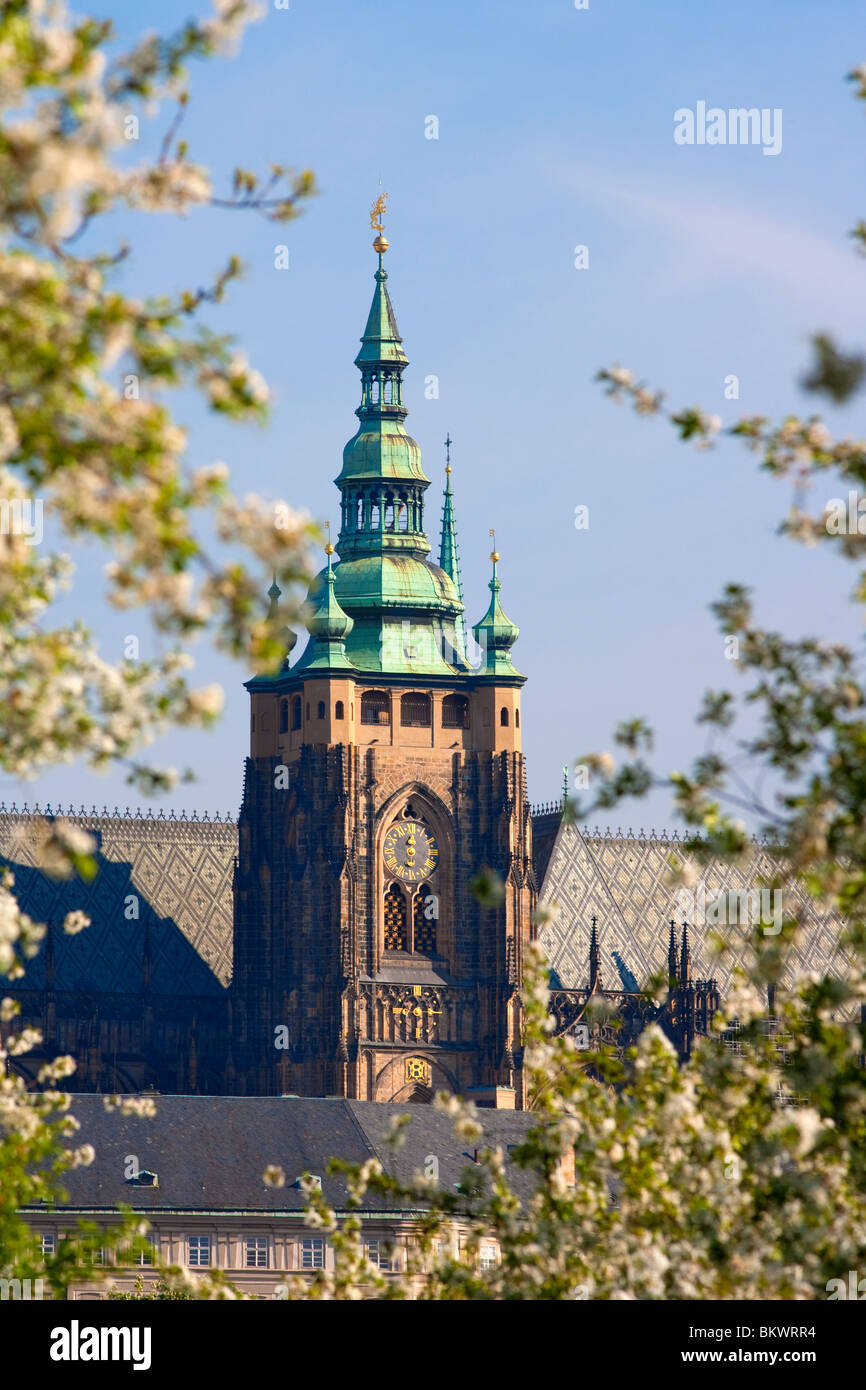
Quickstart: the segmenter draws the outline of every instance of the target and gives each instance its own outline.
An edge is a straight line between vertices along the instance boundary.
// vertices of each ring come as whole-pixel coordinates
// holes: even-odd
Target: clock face
[[[432,835],[418,821],[408,820],[395,824],[388,832],[384,840],[383,854],[386,868],[396,878],[409,883],[420,882],[430,876],[437,868],[439,852],[438,846]]]

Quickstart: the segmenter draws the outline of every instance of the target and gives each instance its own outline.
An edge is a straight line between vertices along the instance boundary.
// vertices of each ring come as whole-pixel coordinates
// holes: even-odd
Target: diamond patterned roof
[[[232,978],[232,875],[237,846],[237,826],[231,822],[158,819],[141,817],[69,815],[65,818],[87,829],[97,838],[99,871],[93,881],[50,879],[38,865],[39,817],[24,813],[0,814],[0,861],[14,871],[16,895],[23,911],[36,920],[60,927],[67,913],[79,907],[91,920],[91,927],[71,937],[60,931],[55,934],[56,990],[132,993],[141,992],[144,944],[150,938],[153,993],[163,995],[221,995]],[[43,988],[45,981],[45,947],[28,967],[23,988]]]
[[[93,925],[74,937],[58,932],[55,937],[56,989],[140,993],[145,929],[149,927],[153,993],[167,995],[221,995],[232,975],[232,875],[237,846],[237,826],[230,822],[114,816],[67,816],[97,836],[99,871],[93,882],[51,880],[37,865],[38,817],[25,813],[0,813],[0,862],[11,866],[21,908],[33,918],[59,926],[70,910],[81,907]],[[552,914],[540,933],[558,982],[566,989],[587,986],[590,918],[598,917],[604,987],[616,990],[627,987],[622,976],[632,974],[640,986],[667,965],[668,920],[681,920],[674,891],[666,882],[673,852],[703,880],[708,902],[723,891],[748,889],[773,868],[770,850],[756,842],[740,867],[718,860],[702,867],[675,838],[589,833],[546,816],[537,825],[536,868],[541,887],[540,902]],[[791,949],[790,970],[847,973],[847,957],[837,943],[844,923],[836,914],[820,915],[795,883],[785,893],[807,906],[801,941]],[[723,997],[740,954],[735,950],[721,960],[715,957],[708,937],[720,931],[733,946],[745,938],[741,926],[722,928],[691,924],[693,978],[715,977]],[[41,988],[45,982],[44,949],[28,967],[24,987]],[[131,894],[139,898],[139,919],[127,919],[126,910]]]
[[[674,890],[667,883],[673,853],[703,881],[708,906],[721,892],[749,890],[774,870],[770,849],[756,842],[740,866],[719,859],[703,865],[675,839],[582,833],[575,825],[561,823],[552,848],[544,842],[547,858],[539,900],[552,916],[539,932],[555,974],[563,988],[587,988],[591,915],[597,915],[604,988],[615,990],[624,988],[620,971],[624,968],[643,986],[658,971],[666,971],[670,920],[683,921]],[[837,944],[844,924],[837,914],[820,915],[802,888],[794,882],[782,891],[786,914],[797,902],[805,907],[801,941],[790,950],[788,975],[812,970],[844,976],[848,970],[847,956]],[[715,977],[723,999],[738,960],[743,960],[747,929],[740,925],[714,926],[690,923],[693,979]],[[735,949],[720,959],[715,955],[709,936],[719,934]]]

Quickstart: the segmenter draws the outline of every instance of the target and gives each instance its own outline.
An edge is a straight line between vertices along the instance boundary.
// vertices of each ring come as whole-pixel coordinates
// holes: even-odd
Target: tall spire
[[[389,244],[382,233],[383,193],[371,211],[371,223],[378,233],[372,245],[378,256],[373,298],[355,363],[361,371],[361,400],[356,412],[360,428],[344,448],[342,469],[336,481],[343,495],[341,526],[337,547],[341,560],[363,555],[414,554],[420,558],[428,554],[431,547],[424,532],[424,490],[430,485],[422,466],[420,447],[407,433],[403,424],[408,412],[403,402],[403,370],[408,364],[387,287],[388,276],[382,261]]]
[[[382,224],[386,196],[381,193],[370,214],[378,263],[373,297],[356,361],[361,377],[361,398],[356,413],[359,428],[343,449],[343,467],[336,481],[341,494],[341,520],[335,549],[340,560],[322,570],[313,582],[309,601],[318,609],[310,626],[314,641],[292,671],[326,664],[324,642],[344,643],[344,661],[357,671],[376,674],[451,677],[468,672],[459,622],[464,607],[450,575],[429,559],[431,547],[424,528],[424,494],[430,483],[423,470],[419,445],[406,433],[402,377],[407,361],[388,291],[384,259],[389,246]],[[352,624],[338,640],[316,632],[315,625],[338,626],[348,617]]]
[[[687,986],[691,984],[691,957],[687,923],[683,923],[681,956],[680,971],[680,982],[683,986]]]
[[[460,571],[459,554],[451,477],[450,449],[452,442],[449,431],[445,441],[446,455],[446,481],[442,516],[439,561],[439,566],[450,578],[461,602],[463,602],[462,580]],[[465,616],[461,613],[455,625],[458,631],[461,651],[465,651],[466,645]]]
[[[591,919],[591,936],[589,958],[589,966],[590,978],[589,991],[591,995],[602,992],[603,988],[601,977],[599,945],[597,933],[597,919],[594,914]]]
[[[461,599],[463,594],[459,563],[459,558],[451,481],[450,447],[452,443],[449,433],[445,440],[446,456],[446,480],[442,518],[439,561],[439,565],[450,577]]]
[[[675,933],[675,923],[672,918],[669,923],[670,927],[670,934],[668,956],[668,975],[673,985],[678,985],[680,970],[678,952]]]

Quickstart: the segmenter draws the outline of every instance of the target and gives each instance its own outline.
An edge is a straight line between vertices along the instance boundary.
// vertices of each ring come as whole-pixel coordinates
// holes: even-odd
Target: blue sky
[[[421,445],[428,474],[428,535],[438,533],[445,432],[450,431],[465,595],[470,623],[486,609],[490,526],[496,526],[505,611],[522,627],[514,661],[525,674],[524,733],[532,801],[558,795],[563,762],[610,745],[615,721],[641,714],[657,727],[659,768],[683,767],[704,744],[691,719],[706,686],[739,686],[707,607],[728,579],[754,585],[763,623],[859,642],[859,620],[847,599],[852,575],[837,560],[774,535],[791,495],[733,441],[704,454],[677,443],[670,428],[615,407],[591,380],[598,366],[625,363],[677,405],[700,403],[728,423],[741,413],[813,412],[819,404],[799,390],[811,331],[830,330],[846,348],[862,345],[866,267],[853,253],[847,232],[866,211],[863,157],[866,110],[843,75],[865,58],[857,6],[848,0],[730,0],[724,4],[591,0],[588,12],[565,0],[416,3],[294,0],[249,30],[238,57],[194,66],[186,133],[192,156],[228,177],[235,164],[265,168],[272,159],[315,170],[321,191],[300,220],[280,229],[250,214],[210,211],[123,223],[135,249],[123,283],[139,291],[195,286],[237,251],[249,269],[210,323],[233,333],[275,392],[274,421],[263,431],[221,423],[186,396],[176,410],[190,430],[190,463],[225,459],[237,490],[282,497],[336,523],[341,449],[354,430],[359,378],[353,363],[373,287],[368,209],[381,183],[389,194],[389,286],[411,365],[406,375],[407,427]],[[228,705],[218,733],[169,737],[152,749],[154,759],[194,767],[199,781],[163,804],[236,812],[249,732],[245,671],[198,646],[198,677],[223,683]],[[673,111],[697,104],[782,109],[783,146],[776,158],[753,146],[677,146]],[[3,781],[3,798],[137,806],[120,773],[102,778],[72,766],[26,785]],[[73,611],[86,613],[112,658],[136,622],[101,607],[103,552],[81,552]],[[662,792],[613,818],[636,829],[675,824]],[[206,4],[150,0],[146,24],[167,31]],[[122,38],[137,33],[141,8],[93,0],[92,13],[115,18]],[[858,402],[824,417],[843,434],[862,432]],[[274,270],[274,245],[290,246],[290,270]],[[423,381],[431,373],[440,379],[439,400],[424,400]],[[740,401],[723,399],[727,374],[740,377]],[[589,530],[574,530],[574,507],[590,506]],[[574,269],[575,245],[589,246],[589,269]],[[425,139],[427,116],[439,117],[439,139]]]

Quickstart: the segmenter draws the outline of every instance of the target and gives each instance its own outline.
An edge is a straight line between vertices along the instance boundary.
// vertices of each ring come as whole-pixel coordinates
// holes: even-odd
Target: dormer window
[[[138,1187],[158,1187],[159,1185],[157,1173],[149,1170],[142,1170],[127,1180],[128,1185]]]

